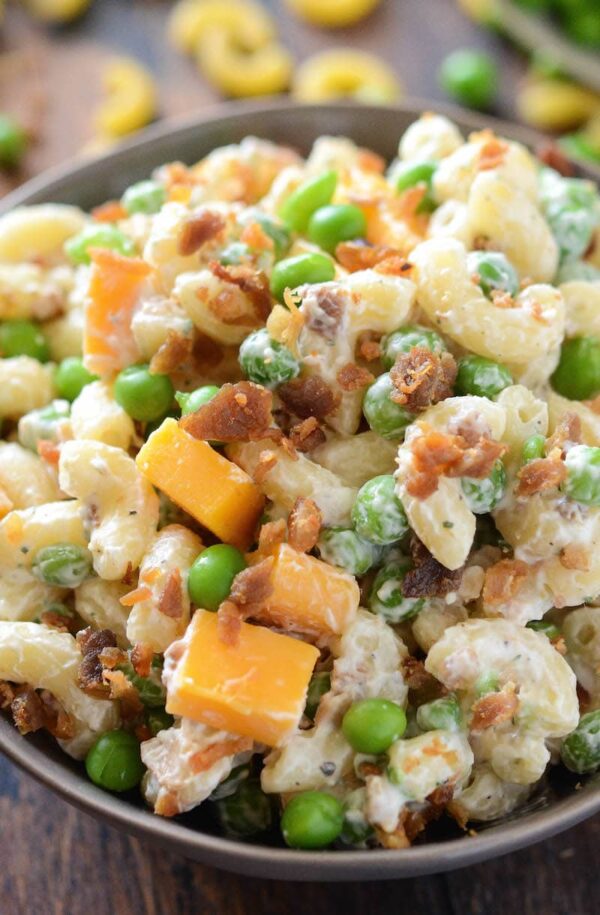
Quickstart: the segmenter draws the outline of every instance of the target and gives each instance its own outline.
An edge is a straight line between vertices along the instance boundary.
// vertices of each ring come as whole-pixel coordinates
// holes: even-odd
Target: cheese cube
[[[314,646],[260,626],[242,623],[238,641],[233,645],[223,642],[219,636],[217,614],[199,609],[195,614],[183,640],[172,645],[167,654],[174,666],[169,677],[166,709],[172,714],[193,719],[215,728],[250,737],[257,742],[276,747],[296,730],[303,713],[308,686],[319,652]]]

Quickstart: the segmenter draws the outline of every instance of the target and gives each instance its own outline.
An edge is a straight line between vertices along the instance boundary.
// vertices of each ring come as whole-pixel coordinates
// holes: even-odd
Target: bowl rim
[[[291,880],[322,880],[393,879],[447,871],[506,854],[565,830],[600,810],[600,782],[591,782],[575,793],[552,802],[546,807],[475,834],[411,847],[398,852],[383,849],[335,851],[303,851],[252,844],[197,831],[178,821],[165,819],[96,787],[81,774],[47,753],[28,738],[23,738],[9,721],[0,716],[0,749],[17,765],[83,811],[114,826],[205,863],[251,876]],[[417,118],[422,111],[433,110],[454,119],[462,129],[477,130],[487,126],[534,147],[543,139],[536,131],[444,104],[416,99],[388,106],[367,106],[346,102],[324,105],[298,105],[286,100],[230,103],[154,125],[106,155],[68,162],[43,173],[0,200],[0,214],[29,201],[51,200],[54,188],[69,179],[91,177],[98,162],[116,167],[159,140],[177,136],[209,124],[234,122],[242,115],[258,114],[282,117],[297,109],[310,117],[311,113],[354,109],[360,118],[388,115]],[[585,165],[581,171],[598,181],[600,171]]]

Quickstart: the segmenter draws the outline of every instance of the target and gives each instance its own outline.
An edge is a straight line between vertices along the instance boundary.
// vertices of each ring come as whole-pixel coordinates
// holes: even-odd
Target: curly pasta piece
[[[49,365],[43,365],[35,359],[27,356],[19,356],[10,358],[0,359],[0,417],[16,419],[32,410],[47,405],[52,399],[54,394],[53,375],[53,368]]]
[[[529,786],[510,783],[503,781],[494,771],[488,763],[477,763],[473,768],[469,784],[463,790],[458,797],[451,802],[449,809],[461,824],[471,821],[480,822],[488,822],[503,818],[522,805],[528,798],[530,791]]]
[[[506,464],[521,464],[521,453],[524,442],[532,435],[537,434],[546,435],[548,431],[548,404],[537,397],[523,385],[512,385],[502,390],[495,400],[506,411],[506,424],[502,439],[509,449],[505,459]]]
[[[59,500],[61,496],[57,483],[49,471],[47,465],[42,462],[39,457],[20,445],[12,442],[0,442],[0,489],[6,496],[12,508],[20,509],[55,501]]]
[[[563,339],[565,321],[564,302],[559,291],[548,285],[539,284],[526,287],[514,300],[514,307],[500,308],[485,297],[481,289],[474,281],[467,267],[467,252],[460,242],[447,238],[436,238],[424,242],[411,253],[411,260],[417,268],[417,298],[420,305],[435,325],[445,334],[465,348],[491,359],[517,365],[524,365],[556,348]]]
[[[583,402],[569,400],[550,390],[547,394],[547,403],[549,419],[548,429],[549,435],[554,432],[565,413],[575,413],[579,418],[581,426],[581,439],[583,443],[592,446],[600,446],[600,414],[593,410]]]
[[[144,359],[150,360],[166,341],[170,334],[175,334],[179,337],[190,338],[193,332],[193,323],[180,305],[171,298],[156,296],[144,300],[134,314],[131,325],[132,332],[140,353]]]
[[[71,422],[72,432],[75,439],[97,441],[127,451],[135,438],[135,427],[132,419],[120,405],[113,398],[111,386],[104,381],[94,381],[84,387],[79,395],[73,402],[71,409]]]
[[[238,345],[260,324],[251,299],[242,289],[218,277],[210,269],[204,269],[197,272],[180,274],[177,278],[173,292],[174,298],[198,330],[217,342],[226,345]]]
[[[83,229],[87,221],[86,215],[77,207],[60,204],[48,203],[39,205],[18,207],[0,217],[0,263],[19,263],[29,261],[47,265],[64,262],[63,246],[66,240]]]
[[[190,601],[187,588],[187,575],[192,564],[202,550],[202,542],[196,534],[181,525],[173,524],[161,529],[155,536],[141,564],[138,585],[140,592],[148,592],[147,596],[133,605],[127,623],[127,636],[130,642],[142,642],[151,646],[155,652],[163,653],[172,642],[183,635],[190,618]],[[167,587],[175,587],[177,602],[177,615],[167,615],[161,607]]]
[[[83,345],[84,308],[72,308],[64,315],[48,322],[44,326],[44,335],[47,341],[52,359],[57,362],[71,356],[81,356]]]
[[[90,549],[92,553],[95,570],[100,577],[109,580],[123,579],[127,571],[138,567],[158,523],[159,501],[151,485],[139,472],[133,460],[121,450],[99,442],[87,441],[69,441],[62,446],[59,464],[59,484],[65,492],[80,499],[91,521]]]
[[[126,647],[128,643],[126,630],[129,608],[125,607],[120,601],[131,589],[131,585],[116,581],[107,581],[94,577],[85,580],[74,592],[76,612],[83,620],[95,629],[110,629],[116,636],[120,647]]]
[[[0,626],[0,679],[30,685],[35,689],[46,689],[52,693],[71,717],[75,726],[74,736],[66,741],[60,741],[62,748],[76,759],[81,759],[100,734],[118,726],[119,717],[116,703],[110,700],[93,698],[85,694],[77,685],[77,677],[81,656],[76,640],[70,634],[57,631],[35,623],[1,621]]]
[[[32,263],[19,263],[15,264],[0,264],[0,320],[28,319],[45,321],[61,313],[67,306],[68,294],[73,285],[73,274],[67,267],[59,267],[49,270]]]
[[[567,319],[566,330],[566,337],[589,336],[600,336],[600,281],[593,281],[575,280],[560,284],[559,288],[565,302]]]
[[[396,466],[397,445],[384,439],[370,431],[346,437],[334,434],[323,444],[311,452],[311,459],[339,477],[345,485],[353,488],[362,486],[367,481],[378,475],[393,473]]]
[[[497,139],[490,131],[483,131],[471,135],[468,141],[442,160],[433,176],[432,184],[435,197],[438,201],[457,200],[463,202],[468,202],[471,189],[485,162],[485,153],[489,147],[494,146],[498,149],[497,164],[487,172],[525,194],[533,202],[537,202],[538,192],[538,171],[533,158],[527,149],[517,142]]]
[[[562,629],[567,648],[567,660],[575,672],[578,681],[589,695],[589,709],[600,707],[600,607],[592,606],[583,606],[575,609],[568,613],[563,622]]]
[[[415,160],[438,160],[450,155],[463,144],[463,139],[458,129],[454,123],[444,116],[429,112],[425,112],[422,116],[411,124],[404,133],[400,141],[398,153],[401,160],[406,161]]]

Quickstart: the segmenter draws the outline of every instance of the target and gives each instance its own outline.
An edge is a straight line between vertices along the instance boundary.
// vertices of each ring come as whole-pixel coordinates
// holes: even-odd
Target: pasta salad
[[[107,791],[140,792],[157,815],[173,817],[207,803],[226,834],[248,840],[278,833],[293,848],[408,847],[444,814],[465,827],[502,818],[526,803],[551,765],[564,765],[579,777],[600,767],[600,210],[597,187],[486,129],[465,139],[448,119],[428,112],[407,129],[391,164],[346,138],[321,137],[306,157],[256,137],[216,150],[194,166],[171,162],[90,213],[59,203],[20,207],[0,219],[0,699],[23,735],[44,728]]]

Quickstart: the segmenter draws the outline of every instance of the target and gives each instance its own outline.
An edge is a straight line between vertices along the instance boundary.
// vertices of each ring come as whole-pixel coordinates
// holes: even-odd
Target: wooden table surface
[[[192,863],[119,833],[74,810],[3,759],[0,763],[0,915],[219,915],[316,915],[408,912],[436,915],[500,915],[508,912],[526,915],[590,915],[600,912],[600,892],[595,871],[600,831],[600,817],[534,848],[451,874],[394,882],[366,884],[289,884],[237,877]],[[20,180],[78,153],[92,135],[91,113],[99,97],[103,63],[115,53],[133,53],[145,61],[159,79],[162,115],[182,114],[215,102],[218,98],[189,62],[164,45],[164,23],[170,4],[156,0],[97,0],[83,20],[62,30],[36,26],[20,9],[11,6],[0,37],[0,110],[13,110],[32,128],[37,138],[21,176],[0,179],[0,194]],[[338,33],[321,32],[292,18],[279,0],[270,0],[268,4],[278,16],[282,38],[299,59],[328,45],[353,45],[379,53],[395,66],[410,94],[435,100],[443,97],[436,85],[435,70],[440,59],[453,48],[476,45],[489,48],[501,62],[498,114],[512,116],[514,92],[525,66],[520,54],[496,36],[480,32],[458,12],[452,0],[385,0],[375,15],[355,28]]]

